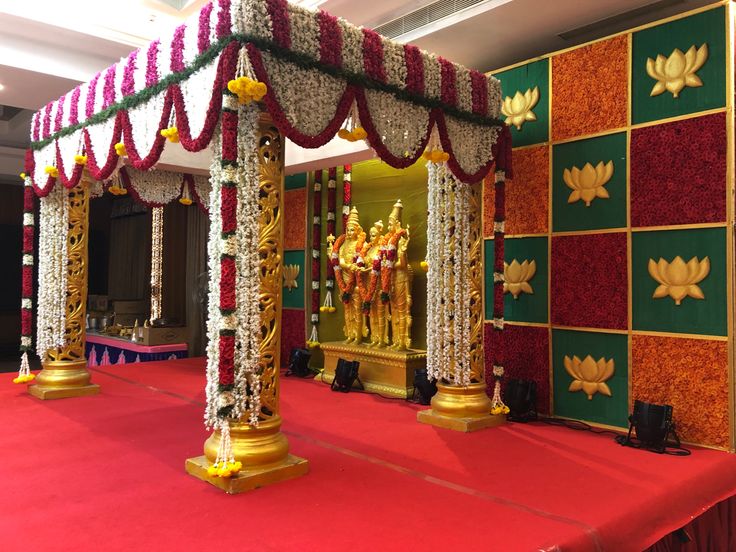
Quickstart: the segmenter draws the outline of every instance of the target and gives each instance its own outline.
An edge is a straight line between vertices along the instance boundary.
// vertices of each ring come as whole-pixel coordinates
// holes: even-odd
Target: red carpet
[[[554,427],[516,424],[472,434],[461,434],[416,423],[417,406],[369,395],[332,393],[327,386],[307,380],[282,379],[282,413],[293,453],[310,460],[308,476],[232,497],[184,474],[184,459],[199,454],[207,434],[202,425],[204,375],[202,358],[177,361],[109,366],[93,371],[93,380],[103,387],[100,396],[44,402],[31,398],[20,386],[1,385],[0,438],[3,448],[0,532],[0,550],[204,550],[222,546],[247,551],[306,550],[500,550],[642,550],[720,501],[736,493],[736,456],[698,448],[686,459],[621,448],[609,437]]]

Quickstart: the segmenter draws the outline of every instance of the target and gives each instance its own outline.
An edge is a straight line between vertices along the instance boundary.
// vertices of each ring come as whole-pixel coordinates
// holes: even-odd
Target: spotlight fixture
[[[511,379],[507,382],[504,394],[504,400],[510,411],[508,417],[509,421],[520,422],[527,422],[537,419],[536,402],[536,382],[531,380]]]
[[[359,370],[359,361],[350,361],[340,358],[337,363],[334,380],[331,385],[332,390],[346,393],[349,392],[356,380],[361,390],[364,389],[358,374]]]
[[[644,449],[659,453],[665,453],[677,455],[689,455],[690,451],[681,447],[679,439],[675,431],[675,424],[673,420],[673,407],[669,405],[659,405],[647,403],[639,400],[635,400],[633,412],[629,418],[630,424],[627,436],[620,436],[615,439],[621,445]],[[674,451],[667,451],[668,447],[678,449]],[[632,438],[632,431],[637,436]]]
[[[413,395],[414,401],[422,405],[429,405],[433,396],[437,393],[437,384],[435,380],[430,381],[428,378],[427,369],[425,368],[417,368],[415,371],[413,384],[414,386],[414,391]]]
[[[309,362],[311,357],[311,353],[309,350],[300,348],[292,348],[290,354],[288,369],[285,375],[288,376],[294,375],[303,378],[315,374],[309,366]]]

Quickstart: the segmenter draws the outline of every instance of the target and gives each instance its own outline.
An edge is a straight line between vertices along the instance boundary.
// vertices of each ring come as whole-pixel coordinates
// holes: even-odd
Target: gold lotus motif
[[[300,266],[295,264],[293,265],[286,265],[283,267],[284,285],[290,291],[293,289],[298,287],[297,278],[299,274],[300,270]]]
[[[521,264],[514,258],[511,264],[504,263],[504,293],[511,293],[516,301],[521,293],[533,294],[534,292],[529,282],[535,274],[536,270],[536,264],[534,260],[529,261],[525,259]]]
[[[575,166],[571,169],[565,169],[563,173],[563,179],[565,183],[572,191],[568,199],[568,203],[573,203],[583,199],[587,208],[595,198],[610,198],[609,194],[605,186],[613,175],[614,169],[612,160],[605,164],[601,161],[594,167],[589,163],[585,164],[582,170]]]
[[[527,121],[537,121],[536,116],[532,110],[539,101],[539,90],[536,85],[533,89],[529,89],[523,94],[517,90],[513,98],[508,96],[503,100],[501,111],[507,117],[505,121],[506,125],[514,125],[517,130],[521,130],[522,125]]]
[[[683,299],[688,296],[697,299],[705,299],[704,294],[697,284],[709,275],[710,267],[710,262],[707,256],[698,262],[697,257],[692,257],[686,264],[680,256],[676,256],[671,263],[662,258],[657,262],[650,258],[648,265],[648,271],[652,278],[660,284],[652,294],[655,299],[669,296],[674,300],[676,305],[680,305]]]
[[[654,96],[670,91],[676,99],[685,87],[699,87],[703,85],[702,81],[695,73],[704,65],[708,57],[708,44],[703,44],[700,48],[696,49],[695,45],[690,46],[686,54],[676,47],[667,59],[661,53],[655,60],[648,58],[646,64],[646,69],[649,76],[657,81],[649,95]]]
[[[566,355],[564,358],[564,365],[566,370],[573,380],[569,387],[569,392],[574,392],[582,390],[587,394],[588,400],[592,400],[593,394],[600,393],[607,396],[612,396],[611,390],[605,382],[613,376],[614,368],[614,359],[607,360],[603,357],[596,361],[589,355],[582,361],[576,356],[570,357]]]

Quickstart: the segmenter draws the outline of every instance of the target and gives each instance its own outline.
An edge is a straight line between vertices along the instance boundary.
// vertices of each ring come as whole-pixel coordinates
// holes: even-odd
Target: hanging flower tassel
[[[354,142],[367,139],[367,132],[360,124],[358,112],[356,103],[354,102],[351,108],[350,114],[345,122],[345,126],[339,130],[337,134],[339,138],[345,139],[349,142]]]
[[[223,419],[220,423],[220,441],[217,455],[215,463],[208,467],[208,475],[215,477],[229,478],[238,473],[242,468],[242,463],[235,460],[232,448],[230,432],[230,424],[228,419]]]
[[[320,321],[320,284],[321,262],[321,244],[322,226],[321,222],[322,200],[322,182],[323,170],[317,170],[314,174],[312,215],[313,213],[312,236],[312,251],[311,284],[312,293],[311,300],[311,316],[312,330],[309,338],[306,343],[307,347],[311,349],[319,346],[318,326]],[[331,243],[330,240],[334,240],[334,236],[327,236],[328,251]]]
[[[312,329],[309,338],[306,343],[308,348],[312,349],[316,348],[320,345],[318,333],[317,325],[313,319],[312,325]]]
[[[31,381],[35,379],[35,375],[30,372],[30,368],[28,359],[27,352],[23,352],[21,359],[21,365],[19,369],[18,376],[13,379],[13,383],[18,384],[26,383]]]
[[[438,134],[437,127],[433,128],[426,148],[423,154],[423,157],[426,161],[434,163],[441,163],[449,160],[449,154],[443,151]]]
[[[178,128],[176,126],[172,126],[162,130],[161,129],[160,134],[169,141],[173,143],[177,143],[180,141]]]
[[[494,415],[508,414],[510,410],[507,405],[503,402],[501,396],[501,392],[500,377],[495,382],[493,395],[491,401],[491,414]],[[496,367],[494,367],[494,374],[496,370]],[[501,376],[503,370],[501,368]]]
[[[325,297],[323,304],[320,308],[320,312],[327,313],[332,313],[336,312],[336,308],[333,304],[332,295],[332,285],[334,281],[327,281],[326,284],[327,289]]]
[[[327,207],[327,232],[328,236],[332,236],[336,235],[336,191],[337,167],[329,167],[328,172]],[[335,273],[329,259],[326,268],[325,287],[326,291],[323,305],[318,309],[322,312],[333,313],[337,309],[333,306],[332,295],[335,285]]]
[[[237,74],[241,76],[229,81],[227,87],[230,92],[237,95],[239,104],[246,105],[254,101],[259,103],[266,94],[268,90],[266,85],[256,79],[245,48],[240,51],[238,62]]]
[[[115,153],[120,157],[126,157],[127,155],[127,150],[125,144],[121,142],[119,142],[114,145]]]
[[[504,375],[504,359],[505,355],[504,338],[504,272],[505,205],[505,170],[496,170],[494,177],[495,195],[494,218],[494,264],[493,311],[493,328],[495,345],[492,351],[492,358],[493,362],[492,375],[495,382],[492,398],[492,409],[492,415],[507,414],[509,410],[502,400],[501,393],[501,381]],[[490,382],[489,374],[486,374],[486,381]]]
[[[185,179],[182,185],[182,191],[180,196],[179,201],[182,205],[189,206],[193,204],[193,200],[192,200],[188,181]]]

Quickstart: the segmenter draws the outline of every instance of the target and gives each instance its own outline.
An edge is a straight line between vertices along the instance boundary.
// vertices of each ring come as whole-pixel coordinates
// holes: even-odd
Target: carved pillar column
[[[214,477],[207,474],[207,467],[215,462],[220,441],[220,431],[215,431],[204,444],[204,456],[188,459],[185,466],[188,473],[206,481],[232,494],[246,491],[306,474],[308,470],[308,461],[290,454],[287,438],[280,430],[282,420],[279,414],[279,384],[282,292],[283,225],[283,189],[284,145],[282,137],[267,115],[263,114],[259,122],[258,148],[259,152],[261,204],[259,250],[261,259],[260,282],[260,302],[263,339],[260,346],[262,419],[257,429],[244,422],[231,424],[230,433],[234,458],[243,463],[243,469],[231,478]]]
[[[35,384],[28,387],[29,394],[41,399],[55,399],[91,395],[99,393],[99,386],[90,382],[91,376],[88,370],[85,355],[86,321],[86,306],[88,283],[88,257],[89,191],[88,182],[83,179],[79,184],[68,192],[69,220],[67,249],[68,275],[67,285],[65,346],[49,351],[42,362],[43,370],[37,375]]]
[[[483,304],[483,273],[482,250],[483,246],[482,223],[482,184],[477,184],[471,187],[469,222],[470,226],[470,253],[469,274],[470,296],[470,323],[469,356],[471,371],[471,383],[467,386],[454,385],[437,382],[438,391],[431,400],[431,409],[419,411],[416,418],[419,422],[459,431],[468,432],[500,425],[505,421],[505,417],[490,414],[491,402],[486,393],[486,385],[484,378],[483,326],[484,321]]]

